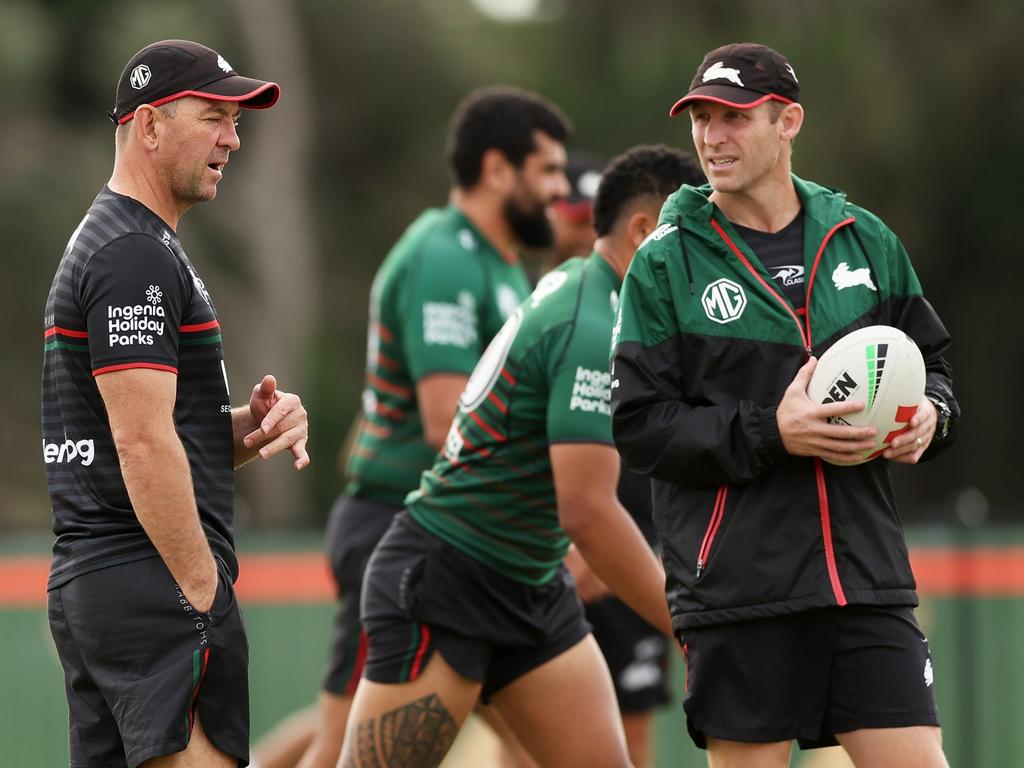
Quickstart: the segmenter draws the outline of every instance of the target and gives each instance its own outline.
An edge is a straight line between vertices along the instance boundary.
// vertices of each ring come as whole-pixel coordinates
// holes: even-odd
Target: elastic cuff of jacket
[[[762,410],[761,417],[762,436],[765,446],[772,455],[780,455],[785,453],[785,449],[783,444],[776,417],[777,407],[773,406]]]

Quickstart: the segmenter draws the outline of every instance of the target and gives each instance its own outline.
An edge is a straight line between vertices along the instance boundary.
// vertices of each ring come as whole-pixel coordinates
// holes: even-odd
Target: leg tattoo
[[[434,768],[440,764],[454,741],[458,728],[454,719],[434,693],[379,716],[379,721],[372,719],[356,724],[349,735],[355,740],[346,751],[345,768]],[[379,753],[377,747],[378,727],[380,742]]]

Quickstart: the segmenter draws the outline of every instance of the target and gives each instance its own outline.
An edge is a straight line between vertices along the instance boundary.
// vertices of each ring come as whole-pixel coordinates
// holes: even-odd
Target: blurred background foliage
[[[458,99],[475,86],[500,82],[536,89],[558,102],[577,127],[570,147],[609,157],[634,144],[661,141],[692,150],[687,119],[669,120],[666,110],[684,91],[704,52],[727,41],[757,40],[783,51],[796,67],[807,117],[793,160],[798,174],[838,188],[883,217],[905,242],[927,293],[952,332],[956,386],[964,412],[960,446],[934,465],[896,469],[905,518],[974,524],[1024,519],[1016,494],[1017,449],[1007,409],[1021,375],[1020,319],[1014,308],[1023,271],[1013,225],[1022,156],[1023,101],[1016,95],[1023,10],[1016,1],[758,0],[688,3],[675,0],[165,0],[159,3],[91,0],[5,0],[0,7],[0,238],[7,252],[0,301],[7,308],[6,439],[0,446],[0,531],[45,530],[51,520],[40,456],[38,411],[42,310],[53,271],[69,236],[112,167],[113,127],[105,117],[121,67],[136,50],[154,40],[184,36],[217,48],[242,73],[280,81],[284,94],[276,109],[242,115],[242,151],[233,156],[216,201],[188,213],[179,229],[182,241],[209,286],[222,322],[234,402],[239,405],[262,373],[274,372],[284,389],[300,392],[311,414],[313,466],[296,476],[283,458],[239,472],[239,529],[319,526],[341,484],[335,459],[360,399],[368,285],[387,249],[422,207],[445,204],[448,182],[442,154],[448,119]]]

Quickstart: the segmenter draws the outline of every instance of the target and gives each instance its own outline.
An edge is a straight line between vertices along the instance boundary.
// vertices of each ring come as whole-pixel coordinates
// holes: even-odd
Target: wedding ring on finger
[[[917,437],[916,440],[916,444],[918,449],[920,449],[923,445],[923,441],[921,437]]]

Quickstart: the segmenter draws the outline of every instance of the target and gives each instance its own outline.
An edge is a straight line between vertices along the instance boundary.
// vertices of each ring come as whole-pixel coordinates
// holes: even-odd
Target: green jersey
[[[559,524],[548,446],[558,443],[597,443],[611,445],[609,352],[620,280],[606,260],[595,254],[586,259],[575,258],[542,279],[530,297],[520,305],[488,347],[467,383],[444,448],[431,469],[422,475],[419,489],[405,500],[410,513],[424,528],[482,563],[519,582],[536,586],[550,580],[568,548],[569,541]]]
[[[469,375],[486,345],[529,292],[529,283],[520,262],[508,263],[457,208],[451,205],[443,210],[429,209],[416,219],[393,247],[378,270],[371,289],[362,423],[348,466],[348,493],[399,507],[407,493],[418,486],[420,473],[431,466],[436,452],[424,440],[415,388],[417,381],[431,374],[445,372]]]

